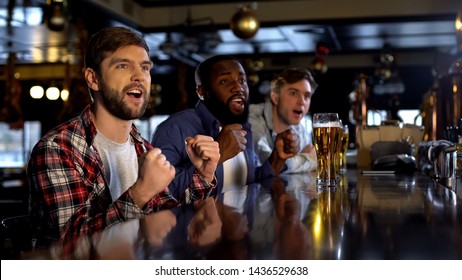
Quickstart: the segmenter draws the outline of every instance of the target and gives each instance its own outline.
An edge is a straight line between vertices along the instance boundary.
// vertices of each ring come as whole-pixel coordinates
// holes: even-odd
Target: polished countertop
[[[396,259],[462,259],[462,204],[460,192],[447,188],[421,173],[364,176],[359,169],[350,168],[341,178],[337,187],[323,190],[317,189],[315,183],[315,173],[295,174],[280,176],[253,185],[228,187],[217,197],[198,204],[150,215],[141,220],[135,220],[113,226],[94,236],[82,238],[74,244],[53,247],[51,258],[116,259],[234,259],[264,260],[283,259]]]

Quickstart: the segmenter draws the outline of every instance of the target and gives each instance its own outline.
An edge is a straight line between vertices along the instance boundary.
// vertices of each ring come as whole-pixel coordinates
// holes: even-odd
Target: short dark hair
[[[196,86],[203,85],[204,83],[204,87],[208,88],[210,85],[210,77],[213,66],[217,63],[222,61],[231,60],[238,61],[235,57],[228,55],[217,55],[208,58],[200,63],[196,68],[195,73],[195,78]]]
[[[313,94],[317,88],[317,84],[310,72],[305,68],[288,68],[281,73],[275,76],[271,83],[271,91],[274,92],[279,93],[283,85],[288,84],[292,84],[302,80],[307,80],[311,86],[312,92]]]
[[[133,45],[143,47],[149,54],[149,47],[141,34],[131,29],[123,27],[105,27],[92,35],[88,42],[84,56],[85,67],[92,68],[96,73],[100,74],[101,66],[102,61],[106,58],[108,54],[112,53],[122,47]]]

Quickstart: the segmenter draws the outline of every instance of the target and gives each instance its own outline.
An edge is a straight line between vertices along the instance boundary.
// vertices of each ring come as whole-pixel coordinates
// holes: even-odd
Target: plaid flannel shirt
[[[34,227],[33,248],[48,248],[54,241],[59,240],[63,242],[72,241],[83,234],[90,235],[114,224],[133,219],[138,219],[152,212],[171,208],[197,200],[205,198],[210,195],[216,184],[216,179],[211,183],[206,182],[196,173],[179,200],[175,199],[167,189],[156,195],[141,209],[136,206],[128,190],[121,195],[116,201],[112,201],[101,158],[93,143],[96,133],[96,128],[91,120],[90,114],[91,104],[84,109],[81,115],[66,122],[48,132],[35,146],[31,154],[27,169],[28,180],[30,189],[30,213]],[[150,143],[142,138],[137,128],[133,125],[130,135],[135,146],[138,157],[153,147]]]

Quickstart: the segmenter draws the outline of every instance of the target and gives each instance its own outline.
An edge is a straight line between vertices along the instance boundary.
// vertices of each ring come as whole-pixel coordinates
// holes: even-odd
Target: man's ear
[[[206,92],[202,85],[198,85],[197,87],[196,85],[196,92],[198,95],[199,99],[204,100],[204,99]]]
[[[85,78],[88,86],[91,90],[95,91],[99,91],[99,82],[97,76],[97,75],[94,70],[90,68],[86,68],[85,71]]]
[[[274,105],[278,105],[279,97],[279,95],[277,93],[273,92],[271,92],[270,95],[272,102]]]

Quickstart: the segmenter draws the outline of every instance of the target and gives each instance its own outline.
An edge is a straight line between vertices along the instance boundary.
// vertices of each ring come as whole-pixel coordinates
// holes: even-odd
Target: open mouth
[[[230,104],[230,108],[235,111],[239,111],[239,112],[244,110],[245,103],[245,99],[242,97],[236,97],[231,100],[229,104]]]
[[[299,117],[302,116],[303,112],[302,110],[293,110],[293,113]]]
[[[137,89],[135,89],[128,91],[127,94],[128,95],[132,96],[136,98],[141,98],[142,96],[142,91]]]

